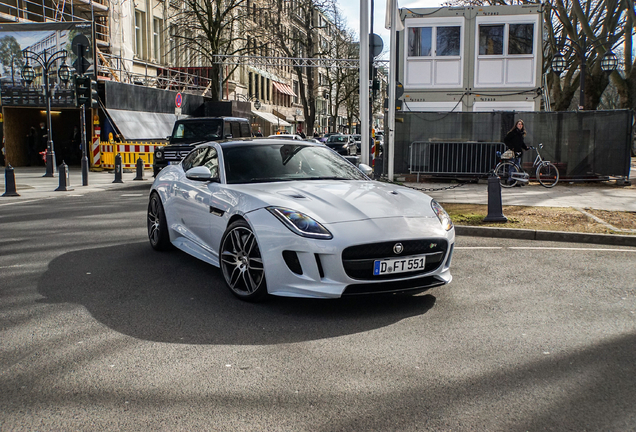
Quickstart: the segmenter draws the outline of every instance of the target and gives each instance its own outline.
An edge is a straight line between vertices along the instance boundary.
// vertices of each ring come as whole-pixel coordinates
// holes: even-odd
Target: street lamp
[[[259,99],[254,96],[249,95],[245,95],[236,93],[237,94],[235,94],[238,100],[242,100],[246,102],[254,102],[254,107],[258,110],[260,109],[262,105]]]
[[[580,61],[580,95],[579,108],[583,109],[585,102],[585,86],[586,64],[587,60],[586,55],[587,46],[585,37],[582,37],[581,44],[579,44],[569,39],[570,43],[579,57]],[[600,64],[601,69],[606,73],[610,73],[617,69],[618,63],[617,57],[611,50],[607,50],[601,59]],[[551,69],[559,75],[566,69],[566,59],[560,51],[553,57],[551,64]]]
[[[67,55],[66,50],[60,50],[48,55],[46,50],[39,54],[29,50],[23,50],[23,53],[26,58],[26,63],[21,72],[21,76],[24,82],[29,85],[33,82],[36,76],[35,70],[29,64],[29,60],[36,62],[42,67],[42,75],[44,79],[44,86],[46,103],[47,123],[48,134],[46,160],[46,172],[44,177],[54,177],[54,171],[56,164],[54,148],[52,137],[51,104],[51,95],[49,81],[49,74],[51,69],[60,58],[65,61],[58,71],[58,78],[64,82],[68,81],[70,77],[70,69],[65,62]]]

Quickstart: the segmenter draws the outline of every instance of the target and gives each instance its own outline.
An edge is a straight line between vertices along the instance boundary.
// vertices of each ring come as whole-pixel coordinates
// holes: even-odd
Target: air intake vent
[[[294,273],[299,275],[303,274],[302,268],[297,255],[295,251],[283,251],[282,255],[283,255],[284,260],[290,270]]]

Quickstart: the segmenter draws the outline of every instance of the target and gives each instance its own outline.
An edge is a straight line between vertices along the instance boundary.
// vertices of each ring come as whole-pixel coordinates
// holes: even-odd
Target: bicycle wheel
[[[554,164],[548,162],[540,165],[537,169],[536,174],[536,178],[540,183],[543,187],[550,188],[557,184],[559,179],[559,174],[558,170]]]
[[[496,166],[495,170],[495,174],[499,177],[501,186],[508,188],[515,186],[517,183],[516,179],[512,178],[512,174],[518,172],[516,165],[510,162],[502,162]]]

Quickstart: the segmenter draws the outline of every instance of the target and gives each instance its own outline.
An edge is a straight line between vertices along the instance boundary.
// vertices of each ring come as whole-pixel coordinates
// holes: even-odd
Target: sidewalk
[[[79,195],[138,184],[147,184],[149,188],[153,180],[151,169],[144,171],[144,181],[133,181],[136,176],[136,172],[123,172],[122,177],[123,183],[113,183],[115,176],[112,171],[88,171],[88,186],[82,186],[82,176],[80,167],[70,167],[69,174],[71,191],[55,191],[59,186],[59,177],[57,171],[54,177],[43,177],[46,171],[44,167],[16,167],[14,171],[17,192],[19,197],[0,197],[0,206],[6,203],[37,199],[46,199],[69,195]],[[0,195],[5,194],[5,167],[2,167],[0,173],[2,177],[0,188]]]

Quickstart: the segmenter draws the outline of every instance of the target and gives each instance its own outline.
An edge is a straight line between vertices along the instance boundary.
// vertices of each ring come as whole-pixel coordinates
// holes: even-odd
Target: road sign
[[[176,97],[175,98],[175,104],[176,108],[181,108],[182,104],[182,97],[181,93],[177,93]]]
[[[383,41],[381,37],[377,34],[376,35],[375,33],[371,35],[370,40],[370,46],[371,56],[375,58],[381,54],[383,49]]]

